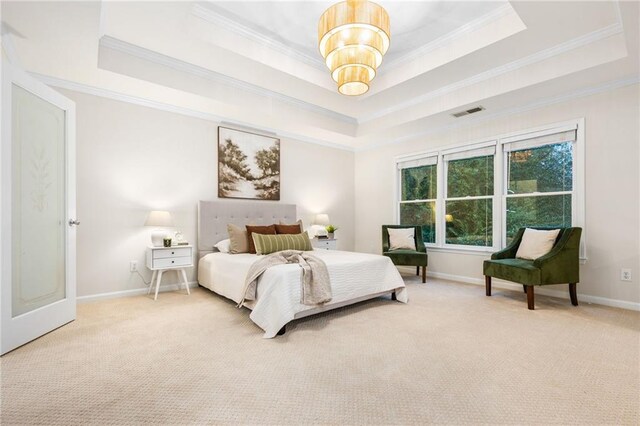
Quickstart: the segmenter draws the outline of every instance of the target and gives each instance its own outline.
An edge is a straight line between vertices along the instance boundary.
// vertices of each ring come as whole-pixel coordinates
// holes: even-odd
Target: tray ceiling
[[[226,1],[222,2],[204,2],[200,6],[233,22],[238,32],[251,32],[273,43],[279,43],[292,49],[323,66],[323,62],[318,50],[317,27],[320,15],[335,2],[329,1],[294,1],[280,2],[246,1],[237,2]],[[477,20],[492,14],[508,5],[507,1],[467,2],[449,2],[443,1],[415,2],[382,0],[377,2],[384,7],[392,18],[392,44],[384,59],[384,64],[390,64],[416,49],[451,33]]]
[[[522,108],[521,99],[540,104],[542,97],[551,98],[584,91],[589,87],[637,81],[639,70],[639,2],[528,2],[380,1],[391,15],[392,45],[368,94],[354,99],[339,95],[317,51],[317,20],[331,1],[191,2],[2,2],[3,44],[24,67],[52,85],[132,100],[207,118],[252,126],[291,137],[355,149],[407,138],[433,126],[464,125],[470,118],[453,119],[450,113],[486,102],[487,109],[473,116],[475,121],[492,115],[491,106]]]

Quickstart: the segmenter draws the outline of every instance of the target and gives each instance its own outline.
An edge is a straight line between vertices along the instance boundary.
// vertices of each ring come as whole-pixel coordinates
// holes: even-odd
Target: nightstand
[[[146,263],[147,268],[153,271],[152,279],[149,287],[148,294],[149,294],[155,282],[155,293],[154,300],[157,299],[159,289],[163,273],[169,270],[175,270],[180,272],[188,294],[190,294],[189,285],[187,279],[185,268],[189,267],[193,267],[193,246],[154,247],[151,246],[147,248]]]
[[[322,239],[314,238],[311,240],[313,248],[328,250],[337,250],[337,239]]]

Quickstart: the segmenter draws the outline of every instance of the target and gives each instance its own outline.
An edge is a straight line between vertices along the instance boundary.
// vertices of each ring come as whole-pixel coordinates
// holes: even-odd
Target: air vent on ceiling
[[[473,108],[455,113],[451,115],[457,118],[458,118],[484,110],[485,108],[481,106],[478,106]]]

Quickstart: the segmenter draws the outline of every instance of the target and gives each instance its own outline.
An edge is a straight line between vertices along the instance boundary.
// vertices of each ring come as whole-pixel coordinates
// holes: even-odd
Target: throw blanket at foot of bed
[[[302,270],[301,289],[301,298],[300,303],[307,305],[317,305],[331,301],[332,295],[330,280],[326,264],[322,260],[308,252],[292,250],[286,250],[267,255],[254,263],[250,268],[246,276],[245,285],[244,298],[240,305],[246,300],[256,300],[258,279],[268,268],[279,265],[286,264],[299,264]]]

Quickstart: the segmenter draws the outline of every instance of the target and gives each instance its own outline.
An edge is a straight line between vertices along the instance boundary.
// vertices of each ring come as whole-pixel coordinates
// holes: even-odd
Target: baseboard
[[[578,298],[580,302],[590,303],[619,308],[636,311],[640,311],[640,303],[626,301],[583,294],[578,292]],[[83,303],[100,300],[146,294],[148,288],[144,288],[127,290],[83,296],[77,297],[77,303]],[[484,279],[444,273],[428,271],[427,276],[429,277],[477,285],[484,285]],[[536,288],[536,294],[544,295],[569,300],[568,291],[563,291],[544,288]],[[522,285],[495,279],[491,282],[493,287],[517,291],[522,291]],[[160,287],[160,292],[171,291],[175,291],[181,289],[181,284],[167,284]],[[398,267],[401,271],[415,273],[415,269],[408,267]],[[189,287],[194,288],[198,286],[198,282],[189,282]]]
[[[590,303],[619,308],[636,311],[640,311],[640,303],[583,294],[578,292],[578,296],[579,302]],[[429,277],[483,286],[485,285],[484,278],[477,278],[431,271],[427,271],[427,276]],[[541,287],[535,289],[536,294],[565,299],[569,299],[568,285],[566,291],[557,290]],[[492,279],[492,287],[517,291],[522,292],[522,285],[497,279]],[[415,274],[415,267],[399,267],[400,270],[407,273],[411,272]],[[580,289],[579,283],[576,289]]]
[[[102,300],[140,295],[146,295],[149,287],[135,289],[118,291],[84,296],[80,296],[76,299],[78,303],[83,303]],[[183,284],[168,284],[160,286],[159,292],[176,291],[183,288]],[[189,282],[189,287],[194,288],[198,286],[197,282]]]

